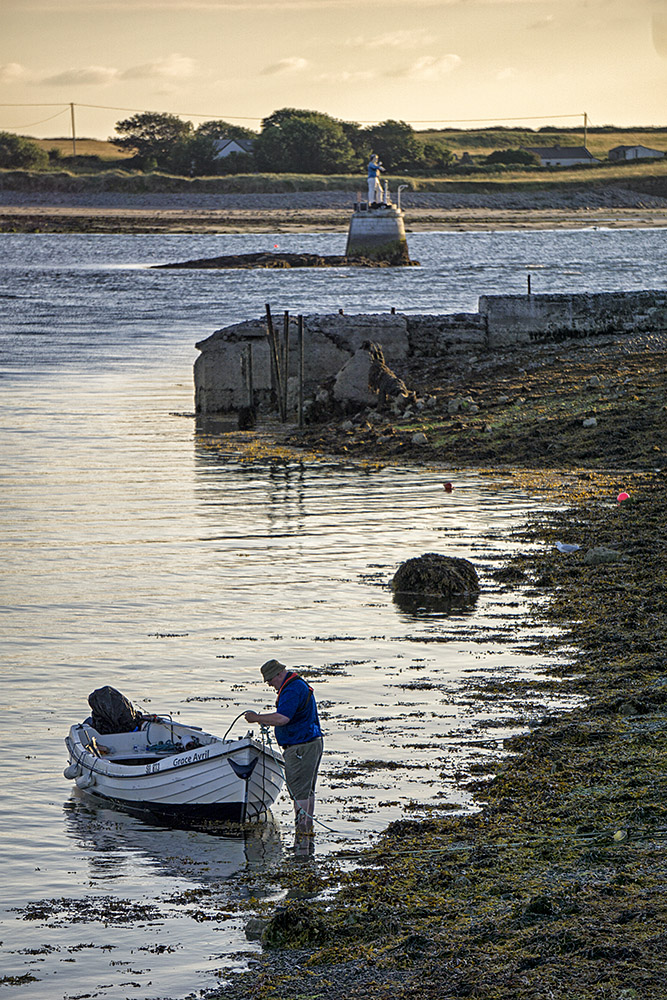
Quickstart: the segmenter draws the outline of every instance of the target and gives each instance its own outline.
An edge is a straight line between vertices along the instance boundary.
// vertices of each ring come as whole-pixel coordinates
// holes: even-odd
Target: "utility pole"
[[[586,112],[583,113],[584,123],[584,148],[587,148],[587,133],[588,121],[588,117]]]
[[[72,152],[73,156],[76,156],[76,135],[75,120],[74,103],[70,102],[71,118],[72,142]]]

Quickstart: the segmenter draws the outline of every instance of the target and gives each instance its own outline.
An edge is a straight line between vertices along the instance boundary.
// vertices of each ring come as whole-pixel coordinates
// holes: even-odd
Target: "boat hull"
[[[160,821],[171,825],[186,826],[202,823],[242,824],[249,821],[247,804],[243,801],[229,801],[211,804],[194,803],[190,804],[159,804],[149,801],[131,801],[106,795],[98,789],[82,789],[84,795],[99,805],[108,805],[143,819]],[[258,813],[253,819],[258,822],[268,814],[268,808],[262,814]]]
[[[263,820],[283,786],[282,756],[249,734],[239,740],[223,740],[189,727],[160,720],[152,723],[147,731],[101,736],[85,724],[73,726],[66,742],[70,755],[70,764],[65,772],[85,794],[135,813],[182,821],[201,819],[239,823]],[[170,736],[171,750],[157,753],[152,747],[161,746],[166,734]]]

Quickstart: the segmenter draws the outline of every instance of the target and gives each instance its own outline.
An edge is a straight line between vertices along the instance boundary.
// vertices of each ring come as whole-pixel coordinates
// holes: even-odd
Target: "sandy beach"
[[[347,191],[234,194],[125,194],[119,191],[76,194],[61,192],[21,192],[0,190],[0,232],[194,233],[287,232],[311,231],[329,232],[346,230],[355,195]],[[449,193],[405,192],[402,203],[407,231],[544,229],[565,228],[630,228],[667,226],[667,199],[619,187],[567,190],[453,192]]]

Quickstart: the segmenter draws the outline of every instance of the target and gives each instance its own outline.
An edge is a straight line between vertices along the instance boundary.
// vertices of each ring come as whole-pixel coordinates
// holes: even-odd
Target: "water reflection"
[[[479,598],[479,593],[458,597],[446,598],[434,595],[429,595],[401,592],[394,592],[393,601],[400,613],[401,619],[410,622],[417,620],[436,620],[440,618],[449,618],[454,614],[464,616],[474,614]]]
[[[223,882],[250,865],[263,867],[280,859],[285,848],[278,824],[271,815],[266,822],[249,827],[210,826],[206,831],[156,825],[92,800],[75,789],[64,805],[65,834],[75,842],[77,850],[83,849],[93,852],[88,855],[89,873],[92,880],[124,880],[138,863],[148,865],[154,874],[198,884]]]

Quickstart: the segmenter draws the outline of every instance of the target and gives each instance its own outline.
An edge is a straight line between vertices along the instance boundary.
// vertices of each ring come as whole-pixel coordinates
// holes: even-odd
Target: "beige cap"
[[[261,672],[265,681],[268,682],[279,674],[287,669],[287,667],[276,659],[270,659],[261,666]]]

